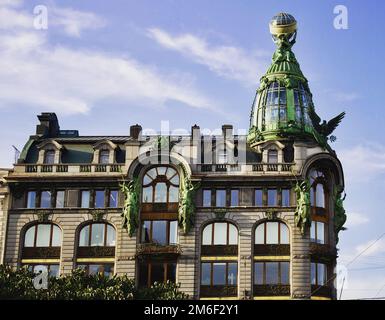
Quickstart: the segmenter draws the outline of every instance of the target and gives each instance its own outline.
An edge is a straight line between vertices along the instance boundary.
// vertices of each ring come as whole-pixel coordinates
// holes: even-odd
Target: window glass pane
[[[314,206],[315,204],[315,197],[314,190],[312,187],[310,190],[310,202],[311,206]]]
[[[112,264],[105,264],[104,267],[104,275],[105,277],[109,277],[113,275],[114,271],[114,265]]]
[[[53,229],[52,231],[53,233],[52,236],[52,246],[57,247],[61,246],[61,230],[58,226],[54,225],[53,226],[52,225]]]
[[[311,222],[310,233],[310,241],[315,242],[316,242],[316,230],[315,232],[316,227],[316,223],[313,221]]]
[[[269,150],[268,153],[268,163],[278,163],[278,151],[276,150]]]
[[[263,244],[265,243],[264,236],[265,227],[265,223],[261,223],[263,224],[258,225],[255,231],[255,244]]]
[[[180,176],[176,175],[170,180],[171,183],[175,185],[179,185],[179,177]]]
[[[238,206],[239,204],[239,190],[231,190],[231,206]]]
[[[230,285],[236,285],[237,283],[237,263],[228,263],[228,267],[227,284]]]
[[[175,283],[176,281],[176,263],[168,263],[167,266],[167,276],[166,280],[171,281]]]
[[[283,207],[287,207],[290,206],[290,190],[288,189],[283,189],[282,192],[282,205]]]
[[[167,201],[167,187],[166,183],[157,183],[155,187],[155,202],[160,203],[166,203]]]
[[[321,244],[324,244],[325,242],[325,224],[321,222],[317,222],[317,242]]]
[[[154,242],[163,245],[167,244],[167,235],[166,231],[167,225],[167,221],[153,221],[152,224],[152,242]]]
[[[35,208],[36,198],[36,192],[34,191],[29,191],[27,195],[27,208]]]
[[[157,175],[157,172],[155,168],[153,168],[147,172],[147,174],[151,179],[155,179]]]
[[[100,273],[104,272],[103,271],[102,269],[103,269],[102,265],[95,264],[91,264],[90,263],[89,268],[88,274],[93,275]]]
[[[202,263],[201,266],[202,266],[201,273],[201,284],[204,285],[210,285],[211,271],[211,263]]]
[[[39,247],[45,247],[49,246],[50,241],[51,225],[49,224],[39,224],[37,227],[37,233],[36,246]]]
[[[211,245],[212,243],[212,230],[213,224],[210,224],[206,226],[203,231],[202,242],[203,245]]]
[[[229,245],[237,245],[238,243],[238,231],[236,227],[234,225],[230,224],[229,225]]]
[[[153,180],[146,174],[143,179],[143,185],[147,185],[148,184]]]
[[[92,224],[91,228],[91,246],[104,246],[104,238],[105,224],[101,224],[97,223],[98,224]]]
[[[316,265],[315,263],[311,263],[311,284],[314,285],[316,284]]]
[[[158,175],[165,175],[167,167],[157,167]]]
[[[211,190],[203,190],[203,206],[206,207],[210,207],[211,205]]]
[[[33,247],[34,245],[35,230],[36,226],[32,226],[26,231],[25,236],[24,246],[27,247]]]
[[[103,208],[105,206],[104,203],[104,197],[105,193],[104,190],[98,190],[96,191],[95,192],[95,200],[94,207],[97,208]]]
[[[226,283],[226,263],[213,263],[213,285],[225,285]]]
[[[226,190],[216,190],[216,206],[219,207],[225,207],[226,205]]]
[[[255,192],[255,206],[262,206],[263,204],[263,190],[261,189],[256,189]]]
[[[169,243],[172,244],[177,244],[178,225],[178,221],[170,221],[170,226]]]
[[[108,164],[109,162],[109,152],[110,154],[109,150],[101,150],[100,152],[99,163],[102,164]]]
[[[226,245],[227,243],[227,223],[215,223],[214,226],[214,245]]]
[[[280,244],[289,244],[289,231],[288,227],[284,223],[280,223]]]
[[[115,246],[116,235],[115,234],[115,228],[113,226],[109,225],[107,225],[107,233],[106,246]]]
[[[286,285],[290,284],[289,283],[290,266],[289,262],[280,262],[281,274],[281,284]]]
[[[275,189],[268,189],[268,206],[276,206],[277,204],[277,190]]]
[[[143,188],[143,203],[150,203],[152,202],[153,194],[152,196],[153,188],[152,186],[148,186],[148,187]]]
[[[53,150],[46,150],[44,154],[44,164],[54,164],[55,156],[55,151]]]
[[[325,201],[324,188],[322,184],[317,184],[316,189],[316,206],[319,207],[324,208],[325,206]]]
[[[164,264],[162,263],[152,263],[151,266],[151,283],[158,282],[164,282]]]
[[[324,264],[318,263],[317,266],[317,284],[320,285],[324,285],[326,281],[325,277],[326,275],[326,269]]]
[[[276,222],[267,222],[266,225],[266,244],[278,244],[278,223]]]
[[[139,266],[139,286],[142,287],[146,287],[148,283],[148,274],[149,264],[147,263],[140,263]]]
[[[178,202],[179,198],[179,188],[177,187],[175,187],[171,185],[169,188],[169,202]]]
[[[43,208],[50,208],[51,206],[51,192],[49,191],[43,191],[41,192],[40,207]]]
[[[56,208],[64,208],[65,195],[65,191],[57,191],[56,196]]]
[[[59,265],[50,265],[49,268],[49,276],[52,277],[58,277],[59,275]]]
[[[150,241],[150,230],[151,222],[149,221],[144,221],[142,225],[141,238],[141,242],[144,243],[149,243]]]
[[[267,262],[265,263],[266,269],[266,284],[278,284],[278,262]]]
[[[173,177],[176,173],[176,172],[173,168],[169,167],[167,170],[166,175],[167,179],[169,179]]]
[[[88,190],[83,190],[81,193],[81,208],[89,208],[90,198],[90,191]]]
[[[263,284],[263,263],[261,262],[258,262],[254,263],[254,284]]]
[[[109,207],[114,208],[116,208],[118,205],[118,191],[116,190],[111,190],[110,192],[109,203]]]
[[[88,225],[84,227],[83,227],[80,233],[79,238],[79,246],[89,246],[89,232],[90,226]]]

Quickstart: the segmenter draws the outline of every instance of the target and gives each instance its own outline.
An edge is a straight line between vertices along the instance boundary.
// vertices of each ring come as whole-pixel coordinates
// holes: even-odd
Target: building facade
[[[61,130],[55,113],[42,113],[34,135],[30,136],[17,163],[6,178],[10,195],[6,205],[5,244],[4,262],[16,268],[26,264],[34,271],[45,270],[54,276],[71,273],[74,268],[84,268],[88,273],[125,274],[136,279],[137,286],[149,286],[155,281],[172,281],[180,283],[180,289],[196,299],[330,299],[336,298],[335,275],[338,234],[345,220],[341,197],[344,187],[343,170],[334,150],[328,145],[329,137],[344,115],[322,124],[315,113],[308,84],[291,49],[296,37],[296,21],[291,15],[280,13],[270,22],[270,30],[277,47],[271,66],[262,78],[252,108],[248,136],[235,134],[231,125],[224,125],[220,136],[206,136],[201,134],[199,126],[194,125],[189,135],[177,135],[143,136],[140,124],[131,126],[128,136],[80,136],[77,130]]]

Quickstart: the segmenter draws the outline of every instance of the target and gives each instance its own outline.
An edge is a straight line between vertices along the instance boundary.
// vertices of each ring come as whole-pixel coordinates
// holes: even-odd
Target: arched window
[[[259,224],[255,230],[255,244],[289,244],[289,230],[285,223],[274,221],[262,222],[264,223]]]
[[[91,223],[82,227],[79,233],[77,253],[77,267],[85,270],[87,274],[92,274],[101,273],[108,277],[114,273],[115,247],[116,243],[116,232],[114,227],[107,223]],[[96,264],[95,260],[99,260]]]
[[[310,125],[311,123],[310,118],[308,114],[309,107],[312,103],[310,95],[301,82],[299,82],[298,87],[293,89],[294,99],[295,112],[296,116],[296,120],[298,123],[302,123],[306,125]]]
[[[50,276],[58,276],[59,274],[60,254],[62,237],[61,230],[57,225],[50,223],[41,223],[30,226],[26,231],[25,230],[21,264],[28,265],[30,270],[36,272],[43,271],[47,271]]]
[[[257,225],[255,230],[254,245],[254,283],[253,292],[254,296],[269,295],[273,295],[290,296],[290,241],[289,228],[285,223],[278,221],[266,221]]]
[[[142,203],[174,203],[178,202],[179,196],[179,176],[177,172],[174,168],[170,167],[162,166],[164,167],[156,167],[151,169],[147,171],[143,178],[143,188]]]
[[[325,175],[323,171],[314,169],[309,172],[309,178],[311,185],[310,195],[311,199],[311,205],[313,208],[313,213],[324,214],[326,209],[326,200],[327,194],[326,190],[327,180]]]
[[[238,276],[238,230],[236,226],[228,222],[215,222],[205,226],[202,232],[201,261],[201,278],[200,297],[236,297],[238,294],[237,290]]]

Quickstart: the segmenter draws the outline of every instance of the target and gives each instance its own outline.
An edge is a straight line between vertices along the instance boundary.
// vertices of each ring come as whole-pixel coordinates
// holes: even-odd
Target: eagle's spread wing
[[[345,112],[340,113],[340,114],[333,118],[329,121],[328,121],[327,126],[326,133],[325,131],[326,136],[329,136],[337,127],[344,117],[345,116]]]
[[[311,104],[308,109],[308,113],[313,125],[314,129],[316,129],[317,132],[321,132],[321,124],[320,126],[321,119],[316,113],[314,108]]]

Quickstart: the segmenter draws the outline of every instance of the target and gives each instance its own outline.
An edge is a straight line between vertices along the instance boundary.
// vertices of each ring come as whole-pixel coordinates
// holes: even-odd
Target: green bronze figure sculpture
[[[185,175],[181,181],[180,192],[179,204],[178,213],[178,218],[180,227],[182,227],[184,233],[188,233],[193,225],[194,223],[195,209],[195,205],[194,201],[196,188],[198,190],[198,185],[192,183],[189,176]]]
[[[138,179],[135,178],[127,184],[124,182],[120,184],[121,190],[124,195],[124,204],[122,213],[123,223],[122,222],[123,228],[126,228],[131,238],[134,233],[139,225],[139,204],[140,184]]]
[[[302,236],[304,235],[307,227],[310,227],[311,223],[310,198],[310,184],[307,179],[299,183],[298,181],[296,184],[295,189],[297,200],[297,207],[295,213],[295,222],[296,226],[300,228]]]
[[[346,197],[346,192],[342,198],[343,187],[339,185],[335,188],[334,195],[334,201],[335,205],[334,209],[334,226],[336,241],[337,244],[339,240],[338,235],[341,230],[346,230],[346,228],[342,226],[344,225],[347,219],[346,212],[344,208],[343,203]]]

